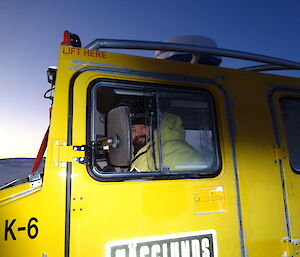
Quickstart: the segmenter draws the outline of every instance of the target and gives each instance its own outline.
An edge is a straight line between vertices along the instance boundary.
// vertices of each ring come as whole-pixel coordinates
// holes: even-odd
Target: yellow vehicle
[[[113,40],[96,40],[83,49],[80,45],[80,40],[76,35],[66,32],[60,51],[57,71],[49,70],[49,79],[55,87],[44,174],[33,173],[27,178],[14,181],[0,188],[0,257],[217,257],[300,256],[300,79],[264,73],[258,71],[282,69],[300,69],[300,64],[280,59],[211,47],[184,44]],[[258,61],[266,64],[242,69],[232,69],[211,65],[142,57],[102,51],[107,48],[159,50],[159,54],[170,51],[192,54],[194,61],[205,55],[218,58],[222,56]],[[145,140],[146,150],[138,154],[132,141],[131,129],[138,118],[142,118],[147,131]],[[147,163],[141,168],[132,164],[138,159],[142,155]],[[191,151],[200,157],[191,159]]]

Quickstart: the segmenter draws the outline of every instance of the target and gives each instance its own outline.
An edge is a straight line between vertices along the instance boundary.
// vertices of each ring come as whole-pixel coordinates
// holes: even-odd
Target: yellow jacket
[[[160,130],[161,134],[162,171],[173,171],[203,169],[207,167],[203,159],[196,150],[185,141],[185,131],[182,125],[182,120],[176,115],[169,113],[164,113],[162,119]],[[154,143],[149,142],[142,148],[137,153],[131,166],[131,170],[144,171],[153,171],[160,170],[160,164],[159,150],[157,131],[154,131]]]

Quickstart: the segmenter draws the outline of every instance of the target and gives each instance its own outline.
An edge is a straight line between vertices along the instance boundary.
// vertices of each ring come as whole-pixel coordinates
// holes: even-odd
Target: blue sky
[[[63,30],[68,30],[79,35],[84,46],[96,38],[110,38],[160,41],[181,35],[188,35],[193,34],[211,37],[217,42],[219,47],[245,51],[279,57],[300,62],[300,4],[299,0],[272,0],[267,1],[261,0],[244,1],[230,0],[205,1],[201,0],[196,1],[158,0],[151,1],[133,0],[63,1],[25,0],[0,0],[0,30],[1,34],[0,47],[0,68],[1,72],[0,81],[0,158],[15,157],[34,157],[41,141],[48,124],[48,111],[50,102],[42,97],[49,86],[46,75],[46,71],[48,66],[57,64],[58,49],[63,36]],[[236,62],[227,61],[223,63],[235,66]]]

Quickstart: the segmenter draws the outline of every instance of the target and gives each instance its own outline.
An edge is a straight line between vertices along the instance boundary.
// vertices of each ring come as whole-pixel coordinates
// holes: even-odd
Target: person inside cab
[[[203,165],[205,165],[204,156],[201,157],[199,153],[190,145],[185,140],[185,130],[182,125],[182,121],[180,117],[172,113],[164,112],[162,116],[159,130],[151,128],[141,119],[132,119],[132,136],[134,157],[131,166],[131,171],[137,171],[141,172],[148,171],[175,171],[182,170],[188,167]]]

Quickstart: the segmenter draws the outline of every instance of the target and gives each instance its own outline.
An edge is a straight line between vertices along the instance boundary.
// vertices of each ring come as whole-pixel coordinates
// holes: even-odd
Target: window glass
[[[282,111],[284,122],[286,134],[287,144],[288,145],[289,157],[292,168],[296,171],[300,172],[300,114],[299,116],[300,110],[300,98],[295,98],[285,97],[280,99],[280,104]]]
[[[28,176],[32,173],[30,172],[34,163],[35,159],[29,158],[10,158],[8,159],[0,159],[0,188],[4,186],[6,186],[3,188],[7,188],[7,184],[11,185],[9,186],[14,186],[20,184],[28,182]],[[43,159],[36,173],[38,174],[42,174],[44,170],[44,165],[45,159]]]
[[[212,99],[208,93],[200,91],[190,92],[185,91],[179,92],[153,89],[141,90],[119,86],[98,86],[94,91],[92,103],[92,132],[91,141],[98,141],[106,138],[108,134],[106,121],[108,112],[117,107],[121,106],[125,106],[129,107],[131,120],[131,132],[132,160],[129,166],[115,166],[110,163],[109,158],[109,147],[99,148],[95,149],[96,163],[97,167],[104,173],[109,172],[116,172],[139,173],[144,174],[148,172],[172,175],[188,173],[193,174],[216,174],[220,165]]]
[[[213,137],[214,130],[212,119],[211,101],[207,94],[159,94],[160,129],[162,157],[162,170],[174,170],[178,171],[183,170],[195,170],[216,169],[217,161],[216,147],[215,143],[216,141]]]

